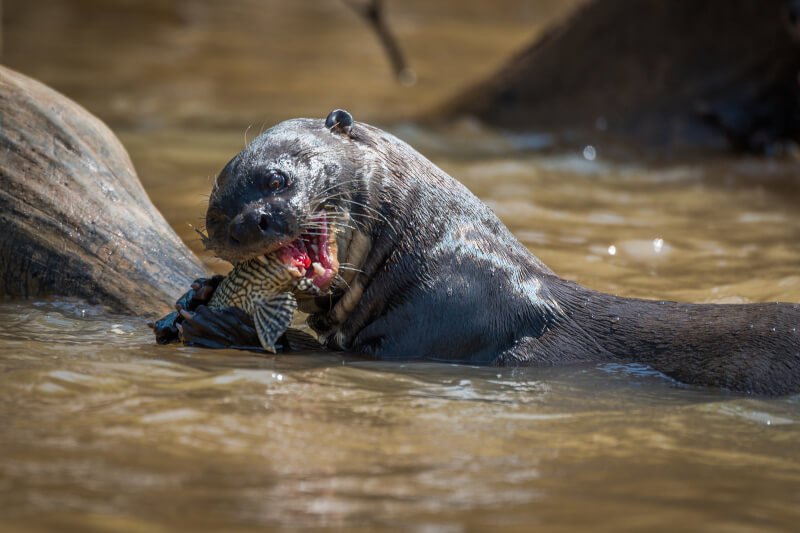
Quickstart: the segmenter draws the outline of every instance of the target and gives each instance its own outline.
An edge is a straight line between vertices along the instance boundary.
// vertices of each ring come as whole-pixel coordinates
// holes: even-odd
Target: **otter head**
[[[210,198],[206,218],[208,237],[205,245],[223,259],[235,264],[259,256],[273,253],[299,276],[309,278],[319,290],[327,290],[338,271],[336,235],[326,201],[331,194],[321,195],[331,190],[347,169],[348,143],[353,126],[353,118],[344,110],[334,110],[326,121],[307,119],[295,119],[278,124],[258,137],[227,164],[217,177]]]

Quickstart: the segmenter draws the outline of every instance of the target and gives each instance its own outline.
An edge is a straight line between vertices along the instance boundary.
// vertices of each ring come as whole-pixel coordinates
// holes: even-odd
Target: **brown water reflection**
[[[425,530],[541,529],[766,531],[793,530],[800,518],[800,397],[765,400],[682,386],[638,366],[603,365],[545,369],[494,369],[426,363],[379,363],[341,354],[311,354],[263,358],[244,353],[155,346],[141,320],[111,316],[74,302],[6,302],[0,309],[0,529],[53,529],[137,531],[330,527],[343,530]],[[485,71],[531,35],[531,26],[557,14],[556,3],[527,8],[522,2],[462,3],[464,10],[440,3],[389,3],[421,82],[410,90],[394,86],[383,58],[358,20],[334,2],[84,2],[5,3],[4,62],[58,87],[109,121],[124,141],[155,204],[197,251],[188,222],[197,223],[213,176],[263,126],[294,115],[323,116],[333,107],[349,107],[358,118],[385,123],[414,114]],[[710,302],[800,300],[800,218],[796,161],[739,159],[686,162],[657,167],[608,161],[600,144],[594,162],[579,154],[522,154],[506,150],[511,141],[465,125],[437,135],[409,124],[392,128],[488,202],[521,240],[558,273],[593,288],[635,296]]]

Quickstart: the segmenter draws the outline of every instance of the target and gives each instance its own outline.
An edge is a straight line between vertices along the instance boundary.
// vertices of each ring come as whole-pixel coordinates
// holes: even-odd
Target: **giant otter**
[[[316,295],[297,291],[299,308],[310,313],[309,324],[329,348],[361,352],[379,358],[415,358],[497,365],[542,365],[619,360],[641,361],[680,381],[752,393],[777,395],[800,391],[800,310],[796,304],[702,305],[625,298],[593,291],[558,277],[511,234],[492,211],[466,188],[399,139],[336,110],[326,120],[298,119],[282,122],[261,135],[225,166],[214,184],[207,213],[208,247],[221,257],[234,263],[274,251],[288,263],[299,260],[317,263],[307,274],[319,288]],[[185,341],[201,345],[258,345],[257,337],[243,343],[242,331],[254,332],[244,315],[200,306],[195,313],[186,312],[182,326]]]

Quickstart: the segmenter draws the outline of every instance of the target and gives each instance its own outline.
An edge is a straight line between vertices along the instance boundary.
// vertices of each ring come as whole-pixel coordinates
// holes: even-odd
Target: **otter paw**
[[[217,287],[224,278],[224,276],[216,275],[211,278],[199,278],[194,281],[191,286],[191,290],[186,293],[176,304],[189,311],[193,311],[201,305],[206,305],[211,299]]]
[[[232,348],[252,350],[261,350],[259,339],[252,318],[239,308],[229,307],[217,309],[211,309],[203,305],[199,305],[194,312],[183,309],[179,312],[183,320],[176,325],[180,335],[180,339],[184,345],[212,348]]]
[[[148,322],[147,325],[153,329],[158,344],[168,344],[174,342],[178,342],[180,339],[178,328],[176,326],[180,319],[181,318],[178,312],[174,312],[154,322]]]

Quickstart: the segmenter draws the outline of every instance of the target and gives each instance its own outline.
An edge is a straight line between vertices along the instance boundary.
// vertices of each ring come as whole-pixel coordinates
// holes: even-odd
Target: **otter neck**
[[[798,304],[768,303],[739,305],[721,304],[691,304],[626,298],[598,292],[556,278],[550,289],[564,312],[561,335],[581,337],[587,347],[602,358],[621,358],[647,364],[659,371],[680,381],[759,394],[785,394],[800,387],[800,310]]]

